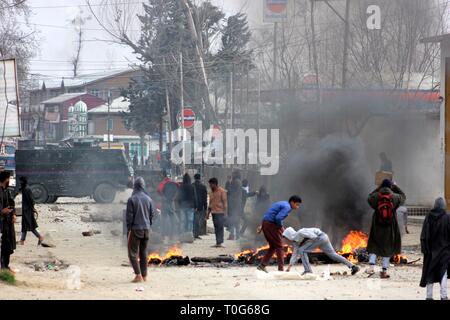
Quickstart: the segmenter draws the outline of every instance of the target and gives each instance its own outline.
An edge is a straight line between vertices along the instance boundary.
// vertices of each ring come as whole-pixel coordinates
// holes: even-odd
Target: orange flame
[[[167,252],[164,257],[157,253],[153,253],[149,254],[147,260],[149,261],[147,262],[156,261],[161,261],[161,263],[165,260],[169,259],[176,256],[182,256],[183,254],[181,249],[175,246],[172,246]]]
[[[353,263],[357,263],[359,261],[355,258],[354,254],[354,251],[358,249],[365,248],[367,247],[368,239],[368,235],[360,231],[351,231],[343,240],[341,249],[338,253],[342,255],[347,254],[348,255],[347,259]]]

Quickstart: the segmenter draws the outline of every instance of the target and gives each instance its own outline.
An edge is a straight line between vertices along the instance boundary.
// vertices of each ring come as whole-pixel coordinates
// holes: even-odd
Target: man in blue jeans
[[[351,274],[354,275],[360,270],[358,266],[355,265],[343,257],[337,254],[330,242],[328,235],[318,228],[304,228],[297,231],[290,227],[283,232],[283,237],[293,243],[294,251],[291,257],[289,265],[286,271],[289,272],[291,268],[300,258],[305,269],[303,274],[312,273],[311,265],[310,264],[308,254],[318,248],[331,259],[337,262],[339,262],[345,265],[351,269]]]

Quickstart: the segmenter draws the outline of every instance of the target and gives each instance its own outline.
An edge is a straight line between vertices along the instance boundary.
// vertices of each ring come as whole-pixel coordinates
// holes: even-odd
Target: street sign
[[[264,2],[264,22],[269,23],[282,22],[286,21],[287,17],[287,12],[288,0],[263,0]]]
[[[190,108],[184,108],[184,128],[188,129],[193,127],[195,123],[195,112]],[[177,120],[179,125],[181,126],[181,112],[179,112],[177,116]]]

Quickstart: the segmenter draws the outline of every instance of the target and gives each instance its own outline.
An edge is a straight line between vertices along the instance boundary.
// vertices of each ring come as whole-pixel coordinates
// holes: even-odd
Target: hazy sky
[[[39,32],[40,44],[40,49],[32,60],[31,69],[32,74],[39,74],[41,79],[59,79],[63,76],[68,77],[72,75],[70,61],[74,51],[76,36],[75,30],[70,22],[79,10],[78,5],[82,5],[85,14],[89,14],[89,10],[86,6],[85,0],[27,0],[32,9],[32,15],[30,19],[33,29]],[[106,33],[99,27],[96,21],[92,20],[88,22],[84,45],[81,57],[80,73],[84,74],[97,72],[107,69],[122,69],[127,67],[128,60],[132,61],[136,59],[129,48],[96,40],[101,39],[110,39]],[[262,0],[211,0],[215,4],[222,8],[231,15],[239,10],[254,10],[255,2],[258,6]],[[253,25],[258,23],[258,19],[250,18]],[[94,4],[101,0],[90,0]],[[129,1],[137,0],[124,0],[124,2]],[[248,3],[253,4],[251,8]]]

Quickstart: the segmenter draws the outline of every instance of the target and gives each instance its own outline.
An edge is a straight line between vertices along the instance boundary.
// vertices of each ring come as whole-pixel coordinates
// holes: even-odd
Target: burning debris
[[[184,257],[183,256],[182,250],[174,246],[169,249],[167,253],[163,256],[157,253],[151,253],[148,257],[148,264],[155,266],[186,266],[190,264],[190,260],[188,256]]]
[[[342,241],[342,245],[340,250],[336,252],[355,264],[358,263],[367,263],[369,260],[369,255],[367,251],[368,235],[361,231],[351,231]],[[269,248],[269,246],[264,246],[252,251],[251,249],[243,251],[235,255],[235,259],[237,263],[242,263],[252,265],[259,263]],[[319,250],[317,250],[309,254],[310,262],[321,263],[335,263]],[[408,262],[407,257],[399,255],[391,258],[391,263],[398,264],[407,264]],[[285,256],[285,260],[287,264],[292,256],[292,249],[288,246],[284,246]],[[274,254],[271,263],[275,263],[276,256]]]

